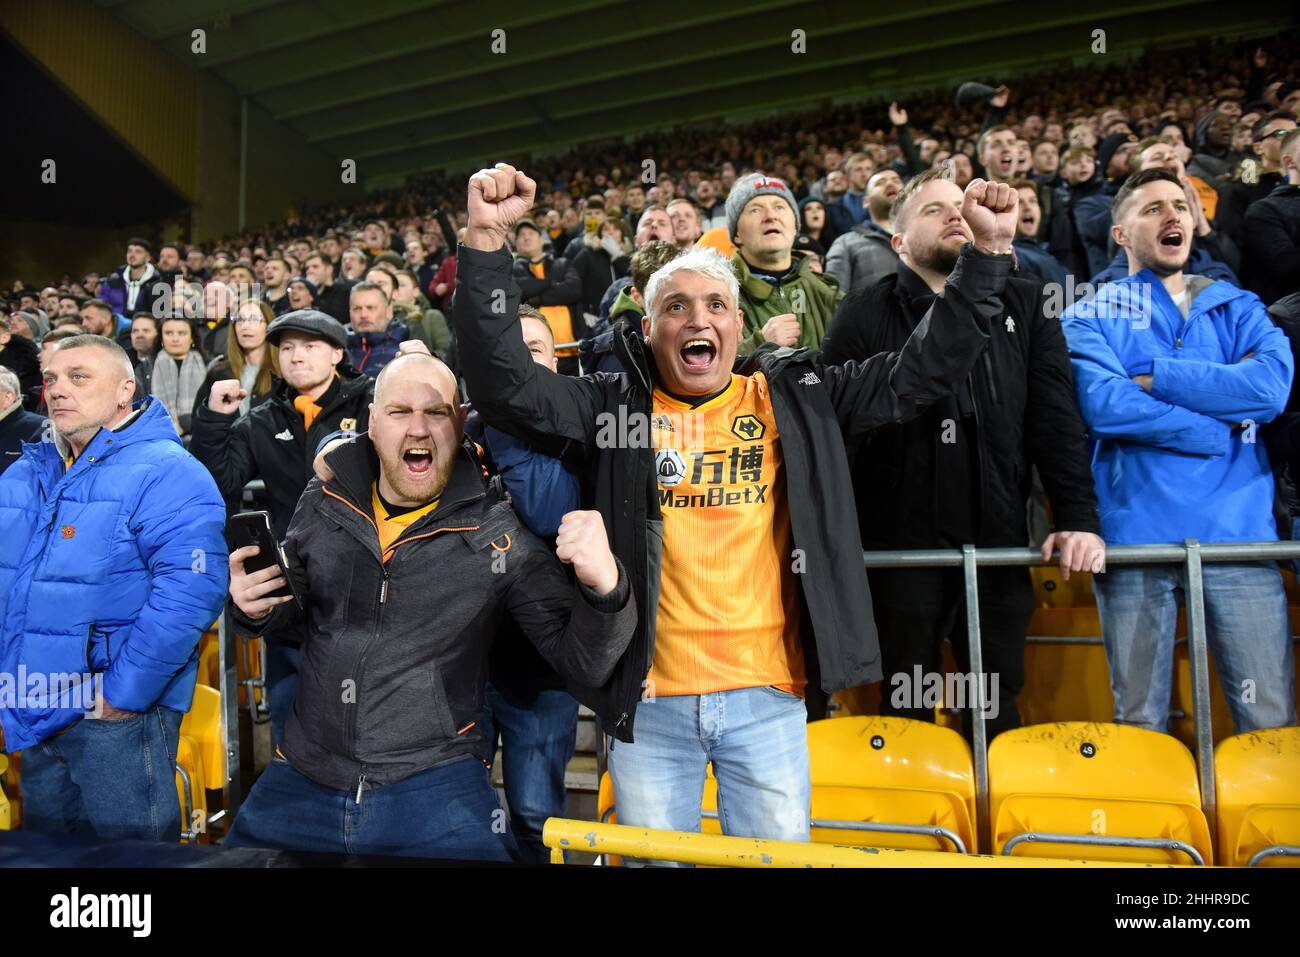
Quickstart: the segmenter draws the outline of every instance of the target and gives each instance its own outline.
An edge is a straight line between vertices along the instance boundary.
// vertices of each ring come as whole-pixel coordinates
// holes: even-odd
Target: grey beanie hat
[[[267,339],[274,345],[278,345],[281,334],[288,330],[298,330],[327,341],[339,348],[346,349],[348,338],[346,328],[334,318],[320,311],[308,308],[289,312],[275,319],[267,329]]]
[[[746,175],[735,182],[728,196],[725,207],[729,238],[734,241],[739,218],[746,205],[758,195],[777,195],[785,200],[798,221],[798,207],[794,196],[785,181],[760,172]]]

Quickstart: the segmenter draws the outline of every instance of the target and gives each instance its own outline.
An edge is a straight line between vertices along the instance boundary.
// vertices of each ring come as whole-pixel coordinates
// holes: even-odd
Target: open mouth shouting
[[[717,345],[705,337],[695,337],[687,340],[680,350],[682,361],[687,370],[693,373],[704,373],[712,369],[717,356]]]
[[[1182,227],[1176,226],[1162,231],[1159,236],[1158,241],[1161,247],[1168,250],[1176,250],[1181,248],[1185,242],[1186,234]]]
[[[433,461],[432,451],[426,447],[413,447],[404,451],[402,458],[405,467],[409,475],[415,478],[423,478],[431,473]]]

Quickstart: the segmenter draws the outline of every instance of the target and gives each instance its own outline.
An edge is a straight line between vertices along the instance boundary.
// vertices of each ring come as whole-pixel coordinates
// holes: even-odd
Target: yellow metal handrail
[[[1055,859],[954,854],[941,852],[793,842],[648,829],[551,817],[544,823],[543,844],[551,849],[552,863],[562,863],[564,850],[720,867],[769,868],[989,868],[1150,867],[1146,864]]]

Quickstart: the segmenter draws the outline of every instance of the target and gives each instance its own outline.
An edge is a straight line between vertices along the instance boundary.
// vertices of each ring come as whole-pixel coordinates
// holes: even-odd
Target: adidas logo
[[[292,441],[294,437],[290,429],[286,428],[285,430],[273,436],[278,440],[287,441]]]
[[[821,380],[814,372],[809,371],[802,376],[799,380],[799,384],[806,385],[813,385],[820,384]]]

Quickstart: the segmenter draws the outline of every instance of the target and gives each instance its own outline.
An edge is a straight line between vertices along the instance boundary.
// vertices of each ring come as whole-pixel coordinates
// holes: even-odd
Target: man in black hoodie
[[[885,426],[861,444],[854,462],[854,483],[863,548],[873,550],[1028,546],[1026,508],[1031,492],[1031,469],[1037,467],[1051,503],[1054,529],[1041,548],[1045,559],[1059,548],[1062,571],[1101,571],[1104,558],[1085,429],[1076,402],[1066,343],[1040,281],[1010,278],[1001,297],[1004,305],[981,361],[958,389],[907,424]],[[901,259],[895,275],[843,301],[823,343],[823,362],[843,363],[902,348],[940,292],[971,230],[962,217],[962,191],[936,169],[913,179],[895,200],[893,244]],[[881,711],[933,722],[934,710],[922,706],[915,675],[942,675],[942,641],[950,638],[959,667],[968,670],[962,571],[958,569],[876,569],[868,572],[886,679]],[[991,736],[1020,724],[1015,699],[1023,684],[1023,644],[1034,601],[1026,567],[985,568],[979,573],[981,634],[990,695],[985,710]],[[969,729],[969,701],[963,716]]]
[[[636,619],[627,575],[612,554],[598,514],[576,510],[563,516],[554,553],[528,531],[496,489],[485,482],[480,461],[464,438],[456,378],[442,362],[426,355],[403,355],[386,366],[376,381],[366,434],[326,455],[333,478],[310,483],[291,523],[284,546],[288,571],[303,602],[270,596],[287,585],[276,566],[246,574],[243,563],[258,551],[255,545],[231,553],[231,591],[242,626],[255,631],[290,622],[305,623],[301,681],[279,754],[257,782],[236,820],[226,845],[508,861],[515,850],[486,771],[480,723],[489,649],[506,613],[550,663],[574,682],[604,682],[631,638]],[[571,584],[560,562],[571,564],[578,584]]]
[[[1300,289],[1300,132],[1293,127],[1281,143],[1281,165],[1287,183],[1278,186],[1267,196],[1251,204],[1245,215],[1245,252],[1243,257],[1242,272],[1244,284],[1268,305]]]

